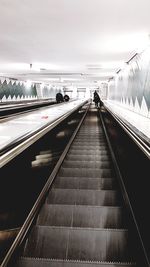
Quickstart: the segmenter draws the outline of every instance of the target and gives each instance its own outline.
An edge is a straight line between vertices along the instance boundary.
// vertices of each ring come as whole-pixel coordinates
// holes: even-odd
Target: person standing
[[[97,108],[101,107],[101,100],[99,95],[95,89],[94,93],[94,97],[93,101],[95,102],[95,107]]]
[[[69,100],[70,99],[68,95],[66,95],[68,94],[64,95],[64,101],[68,102]]]
[[[64,99],[62,93],[61,94],[60,92],[56,94],[56,102],[59,103],[64,102]]]

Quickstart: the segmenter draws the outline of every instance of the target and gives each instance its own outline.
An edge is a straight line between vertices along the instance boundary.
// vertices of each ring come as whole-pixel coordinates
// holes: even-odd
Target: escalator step
[[[99,168],[98,169],[104,168],[108,169],[106,168],[110,168],[113,166],[109,163],[111,162],[106,161],[108,162],[104,161],[105,162],[101,161],[95,161],[93,160],[89,161],[85,161],[80,159],[80,162],[79,160],[74,162],[75,161],[67,160],[64,161],[62,166],[66,168],[68,167],[71,168],[97,168],[95,169]]]
[[[75,140],[82,140],[80,139],[85,140],[98,140],[105,141],[106,140],[103,134],[99,132],[91,133],[89,131],[89,135],[88,133],[78,133],[78,135],[77,135]]]
[[[80,149],[78,149],[70,148],[69,152],[69,156],[70,154],[75,155],[86,155],[84,156],[88,155],[92,155],[97,156],[95,155],[99,156],[100,154],[100,156],[105,155],[103,156],[108,155],[109,155],[108,151],[107,150],[103,151],[105,150],[101,150],[97,149],[93,150],[87,148],[85,149],[81,149],[81,146]]]
[[[100,145],[107,146],[106,143],[106,142],[98,140],[97,141],[95,140],[80,140],[82,141],[75,140],[73,143],[73,145],[88,145],[86,146],[91,145],[93,146],[94,144],[95,146]]]
[[[58,175],[64,177],[86,177],[93,178],[91,177],[96,178],[113,178],[114,174],[114,172],[110,169],[100,169],[102,170],[98,169],[86,168],[64,168],[62,166],[58,174]]]
[[[87,121],[87,125],[85,125],[83,126],[82,124],[82,129],[81,127],[78,133],[78,136],[82,134],[90,136],[90,134],[93,134],[95,136],[96,135],[100,135],[104,136],[103,131],[99,126],[97,128],[97,126],[92,129],[90,126],[90,125]]]
[[[99,141],[97,142],[101,141],[99,142],[105,142],[106,144],[106,140],[103,135],[100,136],[99,134],[93,135],[83,135],[79,134],[81,135],[78,134],[75,139],[74,141],[80,142],[84,141],[82,142],[87,141],[97,141],[95,142]]]
[[[90,127],[90,125],[88,121],[87,120],[86,124],[87,125],[83,124],[81,129],[79,131],[79,135],[82,134],[88,134],[86,135],[93,134],[94,136],[95,133],[102,134],[103,136],[103,131],[99,126],[99,124],[97,128],[97,123],[94,127]]]
[[[110,162],[110,157],[106,155],[93,155],[95,154],[91,155],[82,155],[84,154],[80,155],[74,155],[70,153],[68,153],[67,157],[66,155],[66,160],[78,161],[80,160],[89,161],[93,160],[94,161],[101,161],[106,162],[104,161]]]
[[[73,142],[74,143],[81,143],[79,144],[88,143],[96,143],[94,144],[99,143],[107,144],[105,139],[103,138],[97,138],[93,137],[89,138],[85,137],[87,138],[82,137],[84,138],[77,137],[79,138],[75,138]]]
[[[83,142],[88,143],[86,142],[93,143],[98,143],[96,142],[101,143],[107,144],[106,141],[106,139],[101,137],[89,136],[90,137],[85,136],[87,137],[81,136],[79,136],[75,138],[74,142],[85,143]]]
[[[85,149],[83,148],[87,149],[85,148],[92,149],[104,149],[102,150],[108,149],[107,145],[104,143],[96,142],[98,143],[93,143],[86,141],[88,142],[82,142],[78,143],[80,142],[75,142],[72,144],[72,148],[77,148],[81,149],[81,148]]]
[[[90,150],[95,150],[93,151],[97,150],[107,152],[107,150],[108,150],[106,145],[102,145],[98,144],[99,145],[94,145],[90,144],[92,145],[88,144],[90,145],[84,144],[80,145],[74,144],[72,144],[71,148],[75,150],[82,150],[80,149],[87,150],[85,149]]]
[[[98,127],[94,127],[96,128],[93,130],[89,129],[91,128],[89,126],[88,130],[84,131],[86,130],[82,130],[81,132],[81,129],[78,133],[77,138],[79,137],[84,138],[103,138],[104,140],[104,136],[103,132],[98,129],[95,129]]]
[[[121,261],[125,262],[127,261],[131,261],[130,248],[130,243],[128,239],[128,230],[100,229],[72,228],[62,227],[56,228],[58,227],[40,226],[35,226],[32,230],[29,238],[26,243],[25,250],[24,248],[23,256],[32,257],[46,258],[59,259],[82,260],[93,261]]]
[[[133,263],[120,263],[114,262],[116,263],[98,262],[83,262],[78,261],[78,262],[75,261],[55,260],[35,258],[30,258],[22,257],[17,263],[15,266],[16,267],[135,267],[135,264]]]
[[[66,189],[52,189],[49,193],[48,197],[47,198],[47,203],[50,204],[61,204],[76,205],[86,205],[105,206],[115,206],[120,204],[120,200],[118,195],[116,191],[110,190],[86,190]]]
[[[116,189],[116,183],[115,179],[107,178],[83,178],[82,176],[82,179],[78,177],[60,177],[58,176],[53,185],[53,188],[79,189],[84,189],[107,190],[112,190]]]
[[[91,228],[111,228],[115,229],[117,228],[122,229],[120,228],[125,228],[125,220],[122,209],[121,207],[103,207],[85,206],[63,205],[44,205],[38,217],[37,224],[38,225],[59,226],[73,227],[77,227],[84,228],[82,227]]]

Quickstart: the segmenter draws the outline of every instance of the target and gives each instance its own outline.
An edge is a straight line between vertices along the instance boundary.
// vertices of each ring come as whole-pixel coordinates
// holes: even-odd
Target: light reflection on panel
[[[72,110],[78,106],[85,102],[85,99],[81,100],[78,100],[63,104],[54,106],[46,107],[40,111],[40,109],[35,111],[32,111],[32,113],[19,116],[18,118],[12,119],[6,122],[2,122],[0,128],[0,149],[7,145],[18,138],[27,134],[34,131],[40,130],[42,127],[52,123],[59,118]]]

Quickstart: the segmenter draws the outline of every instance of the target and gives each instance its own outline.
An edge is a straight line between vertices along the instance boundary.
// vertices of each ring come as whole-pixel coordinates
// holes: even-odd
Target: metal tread
[[[68,159],[64,161],[62,167],[69,168],[86,168],[103,169],[112,169],[112,164],[109,162],[103,161],[105,162],[101,161],[90,160],[86,161],[81,159],[77,161],[78,160],[74,161]]]
[[[42,258],[37,258],[21,257],[18,261],[15,267],[66,267],[85,267],[89,266],[94,267],[100,266],[101,267],[132,267],[136,266],[136,263],[132,262],[115,262],[97,261],[90,261],[72,260],[66,260],[47,258],[48,259]],[[26,264],[27,262],[27,266]],[[35,266],[34,264],[35,262]]]
[[[94,190],[98,189],[105,190],[115,190],[117,187],[117,183],[116,179],[108,178],[96,178],[72,177],[65,177],[57,176],[57,177],[53,185],[53,188],[70,189],[90,189]]]
[[[112,169],[108,168],[104,168],[100,170],[101,169],[93,168],[85,168],[83,167],[79,169],[80,168],[67,168],[61,167],[58,173],[58,175],[60,175],[64,177],[72,176],[73,177],[82,177],[105,178],[113,178],[114,176],[114,171]]]
[[[98,207],[99,208],[105,208],[105,207],[109,209],[109,208],[112,209],[117,209],[115,208],[119,209],[123,209],[123,206],[95,206],[97,205],[94,206],[90,205],[86,205],[86,207],[87,207],[94,208]],[[44,206],[62,206],[59,204],[52,204],[44,203]],[[71,205],[63,204],[63,206],[73,206],[75,205]],[[78,207],[85,207],[84,205],[78,205]]]
[[[50,204],[63,204],[90,205],[111,206],[118,205],[120,202],[120,197],[116,191],[114,190],[98,190],[80,189],[52,189],[49,193],[49,194],[46,201]]]
[[[112,162],[109,156],[92,155],[68,155],[70,154],[67,155],[65,160],[70,160],[77,161],[82,160],[87,161],[94,160],[96,162],[102,162],[100,161],[106,162],[110,162],[108,163],[112,164]]]
[[[61,230],[59,229],[63,230],[76,231],[84,230],[85,231],[91,231],[95,232],[93,231],[102,232],[127,232],[128,234],[128,229],[126,228],[101,228],[97,227],[99,228],[83,227],[75,227],[61,226],[57,226],[41,225],[36,225],[33,227],[38,228],[49,228],[53,230],[53,229],[56,230]]]
[[[89,146],[89,149],[93,149],[94,146],[96,149],[106,149],[108,150],[107,144],[104,142],[98,141],[100,142],[93,142],[89,141],[83,142],[85,141],[77,142],[75,141],[73,142],[71,147],[74,147],[81,148],[81,146],[85,149],[87,149]]]
[[[75,205],[71,205],[45,204],[42,208],[38,217],[36,224],[38,225],[59,226],[83,228],[94,228],[117,229],[121,229],[125,228],[126,225],[124,211],[123,213],[123,208],[119,207],[101,206],[96,207],[94,206],[85,206],[81,205],[77,206]]]
[[[99,228],[101,229],[81,228],[60,227],[42,226],[35,226],[32,230],[30,235],[26,242],[25,248],[22,256],[33,257],[51,258],[64,259],[74,260],[101,261],[129,261],[133,261],[133,256],[131,256],[131,249],[132,245],[130,243],[128,229],[107,229]]]
[[[100,150],[96,149],[94,150],[92,149],[91,151],[90,147],[86,149],[84,148],[76,149],[74,147],[70,148],[70,149],[68,153],[68,155],[72,155],[73,153],[73,155],[82,156],[92,156],[94,155],[100,158],[101,158],[105,156],[105,157],[109,157],[110,155],[107,150],[102,150],[98,149]]]
[[[94,145],[92,144],[87,144],[89,145],[85,144],[80,145],[74,144],[72,144],[71,148],[76,150],[80,150],[81,149],[81,145],[83,150],[85,149],[86,150],[95,150],[93,151],[98,150],[103,152],[107,151],[105,152],[108,152],[107,146],[106,145],[102,145],[100,144],[92,146]]]

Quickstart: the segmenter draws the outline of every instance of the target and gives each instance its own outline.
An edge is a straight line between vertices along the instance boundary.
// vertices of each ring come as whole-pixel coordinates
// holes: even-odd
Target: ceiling
[[[124,64],[136,53],[141,51],[149,44],[150,22],[150,0],[42,0],[0,0],[0,76],[10,77],[22,80],[27,80],[62,85],[93,86],[105,81],[114,76],[117,70],[124,67]]]

